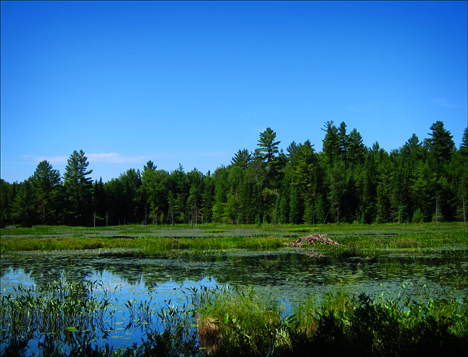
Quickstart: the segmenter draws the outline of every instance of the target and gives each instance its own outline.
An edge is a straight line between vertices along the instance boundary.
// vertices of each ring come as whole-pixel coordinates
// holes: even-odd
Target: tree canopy
[[[332,121],[327,121],[323,126],[324,136],[322,150],[318,152],[309,140],[302,143],[291,142],[284,153],[280,150],[276,132],[269,127],[261,133],[254,152],[245,149],[237,150],[228,166],[220,166],[212,173],[204,174],[196,169],[185,171],[182,165],[170,172],[158,169],[155,163],[148,161],[141,170],[132,168],[107,182],[91,181],[88,158],[82,150],[73,152],[69,157],[62,180],[59,172],[47,161],[39,162],[32,176],[23,182],[7,183],[1,179],[1,225],[18,224],[26,226],[37,224],[100,225],[113,225],[130,223],[143,224],[165,224],[219,222],[236,224],[249,223],[261,224],[265,222],[279,224],[356,222],[360,223],[387,222],[453,221],[466,219],[468,196],[468,129],[465,129],[458,151],[451,134],[440,121],[433,124],[427,138],[422,141],[414,134],[398,149],[388,152],[376,142],[369,147],[364,146],[361,134],[354,128],[348,133],[344,121],[337,128]]]

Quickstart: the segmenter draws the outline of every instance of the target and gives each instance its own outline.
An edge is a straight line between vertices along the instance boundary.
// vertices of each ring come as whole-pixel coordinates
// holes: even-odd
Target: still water
[[[107,341],[117,348],[141,342],[141,331],[124,328],[126,320],[131,319],[124,307],[126,301],[151,301],[155,308],[169,304],[182,305],[187,303],[187,289],[225,285],[252,286],[270,292],[272,297],[281,301],[287,307],[312,295],[319,299],[329,292],[340,290],[353,294],[367,293],[373,297],[383,294],[396,297],[401,291],[417,299],[438,298],[442,297],[464,299],[468,296],[468,258],[466,254],[442,254],[436,251],[430,254],[396,253],[389,251],[387,255],[378,257],[311,258],[294,250],[264,251],[233,250],[221,251],[169,257],[139,254],[135,252],[110,251],[35,253],[1,256],[1,295],[12,294],[18,285],[39,287],[53,280],[67,279],[74,281],[98,281],[105,290],[111,292],[112,306],[116,314],[109,326]],[[38,351],[32,347],[32,354]]]

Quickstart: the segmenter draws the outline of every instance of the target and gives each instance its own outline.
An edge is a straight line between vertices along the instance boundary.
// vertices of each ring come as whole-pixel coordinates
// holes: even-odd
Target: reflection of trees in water
[[[46,255],[32,254],[34,255],[22,255],[11,257],[2,257],[2,277],[12,269],[13,271],[21,269],[26,276],[28,274],[38,288],[45,288],[50,283],[54,281],[59,281],[65,278],[69,281],[78,283],[82,283],[87,280],[93,273],[92,267],[81,265],[78,256],[74,255],[70,256]]]
[[[338,277],[339,272],[359,272],[360,280],[371,280],[401,276],[407,277],[421,275],[427,266],[440,266],[441,270],[448,263],[447,259],[401,258],[348,259],[338,258],[312,259],[304,255],[293,253],[258,253],[231,255],[219,253],[179,257],[157,257],[131,253],[81,254],[33,254],[2,258],[1,271],[2,277],[11,269],[21,269],[32,278],[39,288],[52,280],[59,280],[63,277],[76,282],[89,280],[93,274],[102,276],[106,271],[130,285],[142,284],[148,289],[167,282],[182,283],[188,280],[198,282],[208,277],[212,277],[220,284],[228,283],[267,286],[283,285],[287,281],[297,280],[299,284],[308,285],[333,283]],[[332,271],[334,266],[339,271]],[[454,263],[453,257],[450,261]]]

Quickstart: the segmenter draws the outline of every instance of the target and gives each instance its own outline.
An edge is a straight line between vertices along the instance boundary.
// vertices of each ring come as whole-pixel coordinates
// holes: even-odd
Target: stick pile
[[[293,247],[301,247],[304,245],[314,245],[318,242],[322,244],[335,245],[339,245],[339,243],[324,236],[320,234],[313,234],[308,236],[297,238],[299,239],[294,242],[289,243],[285,243],[286,246]]]

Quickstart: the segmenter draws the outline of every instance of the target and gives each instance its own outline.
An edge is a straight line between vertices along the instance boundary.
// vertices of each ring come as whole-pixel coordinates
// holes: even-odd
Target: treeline
[[[206,175],[195,169],[186,173],[182,166],[171,172],[160,170],[151,160],[140,170],[130,169],[108,182],[92,181],[84,151],[74,151],[68,160],[63,177],[46,161],[40,162],[32,176],[23,182],[8,183],[1,179],[1,226],[10,225],[62,224],[76,226],[99,226],[125,224],[165,224],[214,222],[235,224],[252,223],[294,224],[336,222],[380,223],[393,222],[465,221],[467,215],[468,187],[468,127],[464,132],[461,146],[457,149],[450,133],[439,120],[430,127],[429,137],[421,141],[414,134],[401,148],[387,152],[376,143],[366,148],[359,132],[355,128],[348,134],[344,121],[338,128],[331,122],[325,122],[322,152],[317,152],[309,140],[302,143],[292,142],[285,152],[279,150],[275,132],[270,127],[261,133],[256,149],[252,152],[246,149],[237,151],[228,166],[222,166]]]

